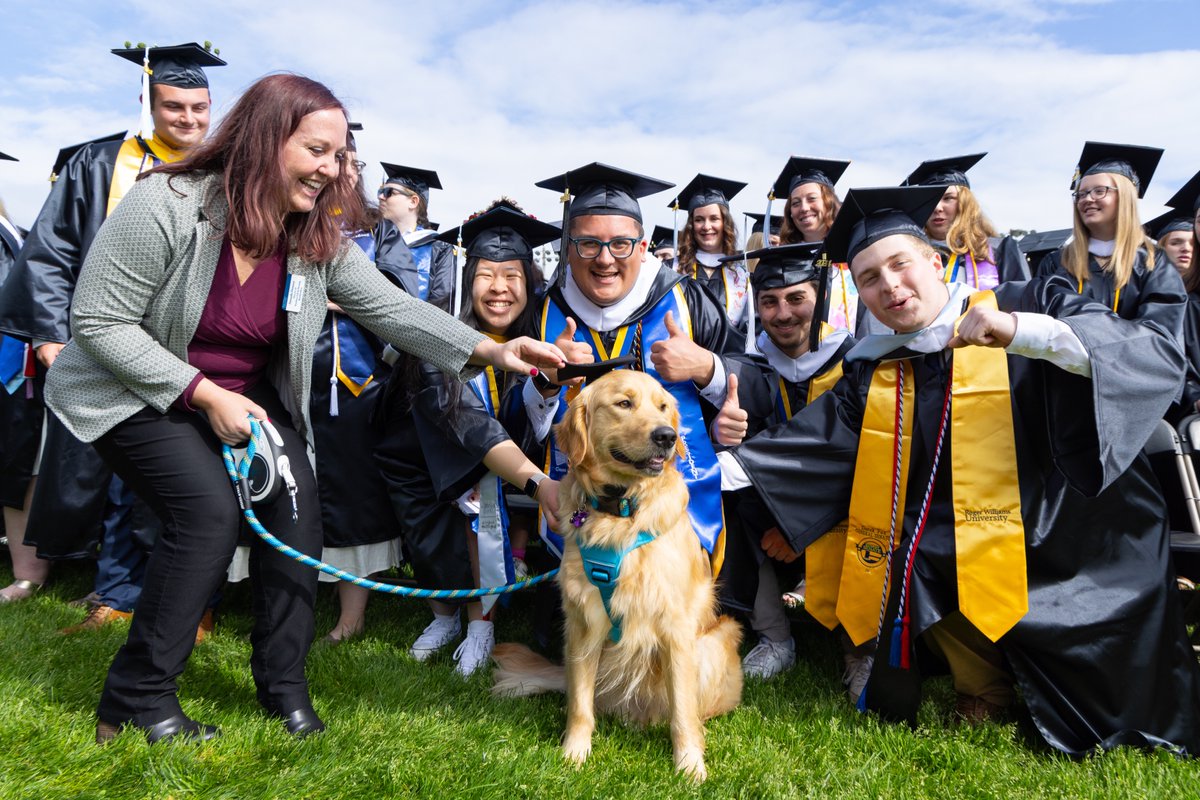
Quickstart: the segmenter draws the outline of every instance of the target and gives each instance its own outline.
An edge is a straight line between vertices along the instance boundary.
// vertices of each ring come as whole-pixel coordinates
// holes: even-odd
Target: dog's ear
[[[588,418],[586,393],[581,393],[572,402],[562,420],[556,427],[555,434],[558,446],[566,456],[573,467],[577,467],[587,460],[589,453]]]

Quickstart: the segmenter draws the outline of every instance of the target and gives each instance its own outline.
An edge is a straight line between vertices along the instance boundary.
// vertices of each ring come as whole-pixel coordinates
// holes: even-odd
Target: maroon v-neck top
[[[228,391],[244,393],[256,385],[262,377],[275,345],[286,338],[286,313],[282,307],[286,269],[286,251],[283,246],[259,263],[244,283],[240,283],[230,241],[227,237],[223,244],[211,287],[195,334],[188,347],[188,362],[201,371],[180,398],[185,407],[191,408],[191,399],[200,380],[205,377]]]

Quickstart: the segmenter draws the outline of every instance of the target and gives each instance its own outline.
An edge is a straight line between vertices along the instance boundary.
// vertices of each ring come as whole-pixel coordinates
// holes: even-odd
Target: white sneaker
[[[844,656],[845,670],[841,680],[848,691],[852,704],[857,705],[860,697],[870,676],[874,660],[873,655],[860,656],[847,653]]]
[[[457,613],[449,616],[435,615],[433,622],[429,624],[410,648],[410,655],[418,661],[426,661],[433,655],[459,638],[462,632],[460,619]]]
[[[466,636],[454,653],[454,658],[457,663],[456,670],[462,677],[468,677],[486,665],[490,659],[495,643],[493,622],[484,620],[469,622]]]
[[[790,637],[785,641],[777,642],[761,636],[758,644],[746,655],[742,663],[744,676],[767,680],[792,667],[795,662],[795,640]]]
[[[526,562],[522,559],[513,557],[513,568],[515,580],[519,582],[529,579],[531,572]]]

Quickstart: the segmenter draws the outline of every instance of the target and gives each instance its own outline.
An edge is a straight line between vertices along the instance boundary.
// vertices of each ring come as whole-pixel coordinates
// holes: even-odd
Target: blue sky
[[[231,66],[210,73],[217,116],[255,78],[270,71],[295,70],[328,83],[367,128],[358,140],[372,182],[380,179],[379,160],[437,169],[447,190],[433,193],[431,217],[450,226],[502,193],[513,196],[541,217],[558,218],[555,195],[532,187],[535,181],[597,159],[682,184],[698,171],[751,183],[732,203],[736,210],[763,212],[767,188],[791,153],[854,160],[838,189],[896,183],[923,159],[986,150],[991,153],[970,175],[986,211],[1000,227],[1049,229],[1069,224],[1068,182],[1085,139],[1155,145],[1168,150],[1143,205],[1143,218],[1156,216],[1163,200],[1200,167],[1200,104],[1193,99],[1200,70],[1199,0],[1092,1],[1088,0],[927,0],[919,3],[585,2],[406,4],[367,0],[341,5],[303,1],[249,6],[237,0],[179,5],[147,0],[41,5],[2,0],[5,24],[0,36],[0,149],[21,158],[20,164],[0,163],[0,194],[17,224],[30,225],[47,191],[46,177],[58,147],[137,126],[138,70],[107,52],[127,40],[168,44],[209,39]],[[647,222],[670,224],[666,193],[645,201]]]

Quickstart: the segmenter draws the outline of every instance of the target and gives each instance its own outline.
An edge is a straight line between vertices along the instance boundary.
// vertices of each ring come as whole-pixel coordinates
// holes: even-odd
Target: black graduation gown
[[[793,414],[797,413],[807,405],[809,386],[812,378],[824,375],[839,364],[856,342],[850,336],[831,349],[828,357],[810,379],[797,383],[782,378],[763,355],[744,354],[722,358],[727,372],[737,376],[739,406],[748,413],[746,440],[781,421],[780,390],[785,391]],[[732,523],[727,540],[719,594],[723,607],[747,613],[752,611],[758,588],[758,569],[766,555],[760,545],[763,533],[778,525],[760,501],[749,492],[725,496],[727,524]],[[793,586],[803,572],[803,562],[798,560],[789,565],[774,562],[781,581]]]
[[[0,505],[17,509],[23,508],[40,438],[44,408],[41,396],[41,379],[36,378],[25,383],[12,396],[0,386]],[[14,264],[21,247],[16,238],[0,225],[0,285],[6,279]],[[32,397],[26,395],[32,389]]]
[[[414,296],[418,296],[418,276],[411,249],[405,244],[403,236],[393,223],[388,220],[381,220],[374,231],[377,266],[404,290]],[[454,289],[457,276],[457,263],[451,246],[441,241],[433,241],[432,246],[427,302],[445,310],[452,310]]]
[[[688,281],[694,282],[704,288],[719,309],[725,309],[727,300],[725,281],[722,273],[723,267],[715,270],[711,276],[707,276],[705,270],[698,265],[693,267],[695,275],[691,277],[691,269],[688,270]],[[732,355],[744,352],[746,333],[745,324],[736,324],[726,318],[728,324],[725,345],[719,353]]]
[[[1061,279],[1010,284],[997,289],[1001,309],[1048,313],[1067,322],[1090,353],[1092,379],[1076,376],[1040,360],[1009,356],[1015,443],[1027,556],[1029,612],[997,643],[1009,662],[1039,732],[1050,745],[1071,755],[1123,745],[1163,745],[1200,755],[1200,673],[1186,638],[1170,555],[1165,505],[1142,447],[1182,383],[1183,355],[1177,339],[1182,322],[1183,286],[1172,269],[1155,289],[1146,285],[1136,320],[1121,319],[1076,293]],[[803,548],[847,516],[861,424],[875,362],[847,363],[843,380],[785,425],[772,428],[733,451],[796,550]],[[940,462],[930,514],[916,559],[911,598],[914,636],[957,608],[949,439]],[[915,417],[903,531],[896,564],[906,551],[927,482],[951,355],[943,352],[915,358]],[[895,581],[867,695],[868,706],[888,718],[914,721],[919,698],[920,659],[909,672],[887,666],[900,581]]]
[[[108,200],[117,155],[124,141],[119,139],[87,143],[69,159],[60,172],[0,293],[0,332],[29,340],[36,339],[64,343],[70,339],[69,310],[79,273],[89,248],[106,216]],[[92,447],[78,441],[52,414],[46,417],[46,439],[39,478],[31,505],[25,543],[37,546],[39,557],[57,559],[90,555],[102,533],[102,518],[107,500],[107,490],[112,473]],[[148,512],[134,514],[134,534],[142,542],[152,542],[158,530],[157,518]]]
[[[1029,266],[1016,240],[1011,236],[1006,235],[1002,237],[989,238],[989,245],[992,250],[993,263],[997,266],[998,276],[1001,283],[1013,281],[1025,281],[1031,279]]]
[[[1183,341],[1185,354],[1187,359],[1187,373],[1181,400],[1172,410],[1169,418],[1177,421],[1196,412],[1196,404],[1200,399],[1200,291],[1188,292],[1184,324]]]
[[[449,384],[445,375],[434,367],[422,364],[419,390],[410,400],[398,381],[385,393],[380,418],[382,431],[375,447],[375,457],[387,488],[395,518],[400,522],[406,554],[420,586],[427,588],[475,588],[469,557],[466,532],[469,520],[455,502],[488,472],[481,459],[493,447],[511,438],[504,424],[492,416],[470,386]],[[522,378],[511,378],[502,400],[502,419],[509,419],[511,408],[524,417],[520,396]],[[446,413],[453,403],[457,406],[453,416]]]

